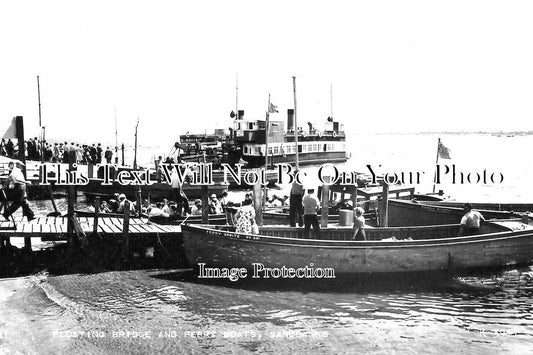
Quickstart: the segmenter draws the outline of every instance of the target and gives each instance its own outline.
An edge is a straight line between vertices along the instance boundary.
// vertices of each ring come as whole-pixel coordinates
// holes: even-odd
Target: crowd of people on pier
[[[101,143],[86,144],[62,142],[51,143],[46,141],[42,141],[35,137],[25,141],[25,155],[27,160],[41,161],[55,163],[67,163],[74,162],[78,164],[97,164],[105,162],[112,163],[113,153],[112,149],[108,145],[105,150]],[[18,158],[18,145],[14,143],[11,139],[2,139],[0,143],[0,155],[12,158]]]

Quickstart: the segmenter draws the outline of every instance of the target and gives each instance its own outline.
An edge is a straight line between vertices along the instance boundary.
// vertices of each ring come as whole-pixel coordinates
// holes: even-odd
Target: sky
[[[39,75],[42,119],[48,139],[69,139],[86,143],[115,141],[115,120],[117,116],[119,142],[133,144],[135,127],[138,118],[140,145],[169,144],[186,131],[201,132],[233,126],[229,113],[238,106],[247,118],[264,119],[269,96],[280,112],[272,119],[285,119],[287,109],[294,107],[293,80],[295,76],[298,122],[303,127],[309,122],[322,129],[329,114],[345,125],[346,134],[430,131],[502,131],[533,130],[533,3],[526,1],[214,1],[20,1],[0,1],[0,127],[7,126],[13,116],[24,116],[26,136],[38,135],[39,127],[37,80]]]

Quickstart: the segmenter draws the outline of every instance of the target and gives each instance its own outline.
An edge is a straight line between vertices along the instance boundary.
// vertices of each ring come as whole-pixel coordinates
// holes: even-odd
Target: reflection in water
[[[35,276],[25,281],[32,286],[26,289],[24,298],[10,297],[11,308],[24,310],[23,314],[38,326],[39,331],[27,330],[38,338],[53,337],[56,330],[79,332],[85,335],[74,338],[61,338],[59,345],[44,341],[47,351],[76,347],[98,353],[114,352],[127,353],[198,351],[238,352],[256,350],[271,352],[311,351],[342,352],[356,347],[360,350],[384,352],[390,351],[437,352],[470,349],[476,352],[495,350],[522,351],[533,344],[532,299],[533,294],[532,267],[491,275],[440,280],[402,280],[388,286],[386,281],[374,282],[370,280],[332,280],[326,284],[300,284],[271,282],[200,283],[187,271],[167,271],[161,270],[100,273],[95,275]],[[87,336],[92,332],[100,332],[101,337]],[[146,332],[150,333],[150,339],[139,337]]]

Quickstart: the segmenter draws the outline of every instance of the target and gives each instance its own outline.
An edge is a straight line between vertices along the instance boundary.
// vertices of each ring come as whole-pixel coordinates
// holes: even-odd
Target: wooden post
[[[205,184],[201,186],[201,190],[202,208],[202,223],[204,224],[208,224],[209,222],[209,202],[208,189],[208,185]]]
[[[72,221],[74,215],[76,200],[77,199],[76,192],[76,188],[74,184],[76,182],[72,182],[67,187],[68,211],[67,216],[68,214],[67,233],[69,241],[73,239],[72,238],[74,233],[74,227]],[[77,170],[74,166],[76,162],[76,151],[71,148],[68,155],[69,168],[69,172]]]
[[[142,212],[142,199],[141,184],[140,186],[139,184],[138,189],[136,196],[136,209],[139,215],[140,216]]]
[[[15,124],[16,136],[18,144],[18,160],[22,162],[24,164],[21,169],[26,179],[26,169],[25,162],[26,164],[25,152],[24,129],[23,121],[23,117],[21,116],[16,116],[15,119]]]
[[[15,129],[18,146],[18,160],[22,162],[23,164],[21,169],[24,175],[24,177],[27,181],[26,167],[25,148],[24,133],[23,116],[15,116]],[[31,237],[24,237],[24,247],[27,251],[31,251]]]
[[[123,261],[127,262],[128,260],[129,262],[129,229],[130,207],[130,203],[127,199],[124,204],[124,208],[123,229],[122,252]]]
[[[122,166],[124,166],[125,159],[124,158],[124,146],[123,142],[121,146],[122,158]]]
[[[96,235],[98,231],[98,220],[100,209],[100,197],[96,196],[98,197],[95,197],[94,206],[95,213],[94,214],[93,230],[93,234],[95,234]]]
[[[388,204],[389,190],[389,186],[386,182],[383,184],[382,199],[382,208],[381,221],[383,222],[381,226],[384,227],[388,227]]]
[[[329,196],[330,186],[326,184],[324,184],[322,188],[322,196],[321,202],[322,206],[321,211],[321,227],[323,228],[327,228],[328,224],[329,204]]]
[[[355,185],[354,184],[353,191],[351,194],[351,199],[353,207],[353,208],[357,207],[357,197],[358,199],[357,190],[357,186]]]
[[[262,203],[262,187],[260,182],[257,182],[257,183],[253,185],[253,201],[256,214],[256,222],[258,226],[262,226],[263,224]]]

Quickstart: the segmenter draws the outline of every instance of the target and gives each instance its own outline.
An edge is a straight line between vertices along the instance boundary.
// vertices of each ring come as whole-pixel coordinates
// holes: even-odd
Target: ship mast
[[[332,88],[332,84],[330,84],[330,117],[333,118],[333,99]]]
[[[270,99],[270,94],[269,92],[268,104],[266,114],[266,118],[265,137],[265,173],[268,168],[268,145],[269,127],[269,122],[270,108],[271,110],[270,104],[271,106]]]
[[[293,76],[293,85],[294,105],[294,120],[295,140],[295,169],[298,170],[299,168],[299,162],[298,143],[298,132],[297,115],[297,111],[296,90],[296,78],[297,77]]]
[[[44,161],[44,138],[45,140],[44,133],[44,127],[42,126],[41,113],[41,104],[40,91],[40,87],[39,76],[37,76],[38,96],[38,103],[39,119],[40,135],[41,135],[39,147],[41,159],[41,163],[45,162]]]
[[[138,134],[138,132],[139,118],[138,118],[135,130],[135,143],[134,154],[133,169],[136,170],[137,168],[137,144],[138,138],[137,140]]]
[[[118,136],[117,119],[117,114],[116,105],[115,108],[115,138],[116,142],[115,147],[115,164],[119,165],[118,164]]]

